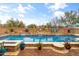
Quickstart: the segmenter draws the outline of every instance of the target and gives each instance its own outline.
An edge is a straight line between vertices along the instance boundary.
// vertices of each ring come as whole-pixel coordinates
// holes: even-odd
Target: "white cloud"
[[[64,12],[60,11],[55,11],[54,14],[55,17],[59,17],[62,16],[63,17],[64,16]]]
[[[44,21],[47,19],[42,18],[36,19],[38,18],[29,18],[23,19],[25,18],[19,18],[19,21],[24,21],[22,22],[26,25],[34,24],[39,25],[43,25],[47,23],[49,21]]]
[[[9,12],[9,7],[7,6],[2,6],[4,5],[0,6],[0,12]]]
[[[24,7],[28,10],[36,9],[32,6],[32,5],[28,4],[27,7]]]
[[[0,8],[8,9],[8,7],[6,6],[0,6]]]
[[[31,10],[36,9],[30,4],[26,5],[28,6],[23,6],[22,4],[18,4],[20,5],[16,8],[14,9],[17,13],[19,11],[21,13],[25,13],[27,9],[28,10]]]
[[[24,17],[24,14],[18,14],[19,17],[22,18]]]
[[[64,3],[56,3],[53,5],[49,6],[50,9],[59,10],[59,9],[63,9],[68,6]]]
[[[59,9],[63,9],[69,6],[65,3],[54,3],[54,4],[47,6],[49,10],[49,12],[52,12],[55,18],[56,17],[64,16],[64,12]]]
[[[0,20],[2,24],[6,23],[6,21],[10,19],[11,18],[13,18],[11,16],[7,15],[0,15]]]
[[[17,6],[18,11],[22,12],[20,13],[25,13],[25,7],[23,7],[20,3],[18,7]]]
[[[49,10],[54,11],[61,9],[63,9],[67,7],[68,5],[65,3],[55,3],[49,6],[48,7]]]
[[[14,10],[17,14],[19,18],[20,16],[20,19],[22,19],[26,16],[24,14],[28,11],[34,10],[35,8],[30,4],[29,4],[25,6],[24,6],[21,4],[20,4],[15,8],[13,8],[13,12]]]

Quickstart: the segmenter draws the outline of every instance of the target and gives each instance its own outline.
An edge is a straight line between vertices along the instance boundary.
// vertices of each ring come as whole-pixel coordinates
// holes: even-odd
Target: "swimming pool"
[[[79,36],[71,35],[8,35],[10,36],[6,36],[0,37],[0,40],[23,40],[25,42],[40,42],[38,41],[43,42],[76,42],[75,38],[79,38]]]

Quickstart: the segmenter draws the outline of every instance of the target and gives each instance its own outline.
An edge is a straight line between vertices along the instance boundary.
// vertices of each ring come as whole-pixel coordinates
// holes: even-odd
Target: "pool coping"
[[[22,42],[27,43],[25,44],[32,43],[32,44],[35,43],[33,44],[38,43],[40,42],[25,42],[22,40],[0,40],[2,43],[2,41],[5,42]],[[66,43],[64,42],[41,42],[39,43],[47,44],[58,43]],[[79,42],[68,42],[71,43],[75,43],[79,44]]]
[[[11,34],[3,34],[5,35],[0,35],[0,37],[7,36]]]
[[[40,34],[16,34],[17,35],[42,35]],[[11,35],[11,34],[2,34],[4,35],[0,35],[0,37],[5,36]],[[67,34],[49,34],[52,35],[69,35]],[[68,34],[71,35],[75,35],[79,36],[79,34]],[[50,35],[48,34],[41,34],[44,35]],[[13,35],[14,35],[13,33],[12,36]]]
[[[51,46],[51,44],[55,46],[56,47],[60,48],[64,47],[65,42],[41,42],[41,44],[50,44]],[[14,41],[3,41],[4,43],[7,42],[17,42],[14,44],[9,43],[11,44],[6,44],[3,46],[16,46],[22,42],[23,42],[23,41],[17,40],[19,41],[12,40]],[[40,43],[38,42],[24,42],[26,44],[24,45],[35,44],[33,45],[38,44]],[[79,45],[79,42],[69,42],[71,46],[72,45]],[[16,45],[16,43],[17,43],[17,44]]]

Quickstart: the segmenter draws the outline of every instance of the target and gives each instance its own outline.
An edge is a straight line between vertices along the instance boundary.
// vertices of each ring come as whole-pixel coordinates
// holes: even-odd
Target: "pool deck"
[[[41,50],[35,49],[26,49],[28,48],[24,49],[23,51],[19,51],[21,52],[17,55],[20,56],[79,56],[79,49],[71,49],[70,51],[64,50],[66,51],[57,51],[54,49],[52,48],[51,50],[50,48],[46,49],[46,48]],[[61,53],[60,54],[60,52],[61,52]],[[62,54],[62,52],[63,52],[63,53]]]
[[[7,52],[3,55],[6,56],[17,56],[19,54],[20,50],[13,52]]]
[[[30,44],[37,44],[39,42],[26,42],[26,48],[22,51],[20,50],[13,52],[9,52],[5,53],[5,56],[79,56],[79,47],[72,47],[70,51],[63,49],[64,50],[55,49],[55,48],[51,46],[50,48],[50,46],[44,47],[43,46],[42,50],[38,50],[37,47],[28,47],[27,45]],[[41,44],[51,44],[58,47],[58,48],[63,47],[64,47],[64,42],[44,42]],[[79,42],[70,42],[70,44],[78,44],[79,46]],[[12,42],[15,42],[21,43],[20,42],[22,41],[17,41],[19,40],[15,41]],[[13,41],[5,41],[6,42],[11,42]],[[13,46],[13,45],[8,44],[11,46]],[[15,47],[16,44],[14,44]],[[2,42],[2,41],[1,40],[1,42]]]

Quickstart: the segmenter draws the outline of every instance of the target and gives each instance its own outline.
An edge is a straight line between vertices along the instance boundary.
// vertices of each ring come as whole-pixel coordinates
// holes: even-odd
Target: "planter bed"
[[[8,49],[8,52],[13,52],[19,50],[19,45],[21,45],[17,42],[5,42],[4,45],[4,47]]]

